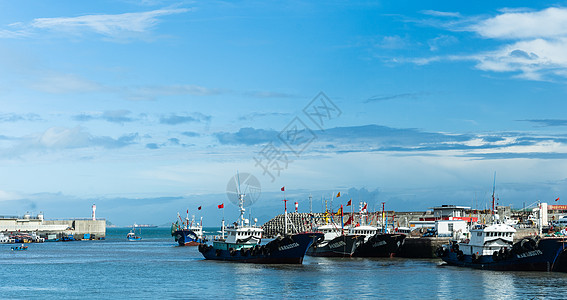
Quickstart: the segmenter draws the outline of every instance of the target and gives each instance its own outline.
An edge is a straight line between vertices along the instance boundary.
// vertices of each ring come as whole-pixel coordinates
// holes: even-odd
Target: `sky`
[[[222,218],[237,219],[236,187],[246,194],[246,213],[264,222],[283,211],[283,197],[299,204],[299,212],[322,212],[325,203],[335,211],[349,200],[368,203],[372,211],[382,208],[398,211],[421,211],[444,204],[489,208],[493,187],[499,204],[522,208],[538,201],[561,204],[567,196],[567,1],[479,1],[468,3],[448,1],[328,1],[324,4],[308,1],[32,1],[25,0],[0,2],[0,215],[44,214],[47,219],[90,218],[92,204],[97,204],[97,216],[120,226],[145,223],[162,225],[175,221],[178,214],[202,217],[205,225],[216,226]]]

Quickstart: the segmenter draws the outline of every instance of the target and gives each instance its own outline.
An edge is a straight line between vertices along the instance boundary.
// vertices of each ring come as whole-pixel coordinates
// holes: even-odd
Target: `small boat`
[[[261,244],[263,229],[254,225],[250,225],[248,220],[244,218],[244,195],[238,191],[239,199],[240,216],[239,221],[232,226],[226,229],[228,235],[226,239],[215,239],[212,245],[200,244],[198,249],[207,260],[218,260],[247,263],[268,264],[302,264],[305,253],[311,244],[319,239],[323,238],[323,234],[319,233],[307,232],[295,234],[287,234],[287,229],[283,236],[279,236],[265,245]],[[222,229],[224,238],[224,221],[223,219]],[[285,214],[287,221],[287,208]]]
[[[197,246],[200,244],[205,242],[206,240],[203,234],[202,219],[200,223],[195,222],[195,217],[194,214],[190,223],[188,217],[187,217],[185,222],[182,221],[184,227],[180,226],[178,221],[172,224],[171,233],[175,240],[181,246]]]
[[[127,234],[127,239],[130,241],[139,241],[143,238],[141,236],[137,235],[135,231],[135,227],[133,226],[132,230]],[[141,229],[140,232],[141,234]]]
[[[11,247],[11,251],[24,251],[28,249],[28,246],[24,246],[23,244],[20,246],[13,246]]]

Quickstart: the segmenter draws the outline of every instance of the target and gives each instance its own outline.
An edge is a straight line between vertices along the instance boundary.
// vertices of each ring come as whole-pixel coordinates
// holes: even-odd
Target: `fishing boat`
[[[496,222],[494,206],[495,200],[493,185],[492,202],[492,225],[477,225],[470,230],[471,236],[470,240],[459,242],[454,241],[447,245],[443,245],[436,250],[436,255],[449,265],[481,269],[505,271],[548,271],[567,272],[567,240],[566,236],[525,238],[515,243],[513,242],[516,230],[509,225]]]
[[[139,241],[143,238],[141,236],[141,231],[140,229],[140,235],[135,234],[137,233],[136,232],[134,225],[127,235],[127,239],[130,241]]]
[[[306,254],[310,256],[329,257],[351,257],[355,252],[357,248],[364,240],[364,235],[345,234],[345,227],[340,227],[336,224],[332,223],[331,224],[327,224],[316,227],[315,231],[320,232],[324,234],[324,238],[317,243],[314,243],[308,250]],[[348,228],[346,228],[347,232]]]
[[[20,246],[13,246],[11,247],[11,251],[24,251],[28,249],[28,246],[24,246],[23,244]]]
[[[393,257],[404,243],[406,235],[401,233],[387,233],[384,225],[378,226],[366,225],[367,213],[367,203],[361,204],[360,205],[361,208],[359,214],[359,221],[357,225],[349,228],[349,233],[353,235],[359,235],[364,237],[363,243],[357,247],[353,256],[358,257]],[[384,219],[384,208],[382,211],[382,219]],[[381,224],[385,224],[383,220]]]
[[[261,244],[263,229],[259,227],[255,224],[251,225],[249,220],[244,218],[244,194],[237,190],[239,200],[240,216],[239,221],[226,229],[227,237],[213,240],[212,245],[204,244],[200,244],[198,249],[207,260],[218,260],[247,263],[268,264],[302,264],[304,256],[306,251],[313,242],[323,237],[322,233],[307,232],[295,234],[287,234],[287,209],[285,210],[286,224],[286,231],[283,236],[278,236],[273,240],[264,245]],[[225,228],[223,219],[222,232],[224,237]]]
[[[471,231],[471,241],[455,242],[438,248],[436,252],[437,256],[450,265],[480,269],[507,271],[552,271],[567,272],[567,245],[567,238],[562,237],[525,238],[513,244],[514,234],[516,230],[511,226],[504,224],[495,224],[488,226],[479,226]]]
[[[171,234],[174,238],[177,243],[181,246],[197,246],[200,244],[205,242],[206,240],[203,234],[202,219],[200,223],[195,222],[195,218],[194,214],[190,223],[188,217],[187,217],[185,222],[182,221],[178,213],[179,218],[182,222],[183,226],[180,225],[178,221],[172,224],[171,230]]]

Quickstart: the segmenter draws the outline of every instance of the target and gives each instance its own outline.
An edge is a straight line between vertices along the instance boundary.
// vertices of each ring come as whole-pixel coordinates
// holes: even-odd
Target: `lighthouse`
[[[93,221],[96,220],[96,213],[95,215],[96,211],[96,206],[94,203],[92,206],[92,219]]]

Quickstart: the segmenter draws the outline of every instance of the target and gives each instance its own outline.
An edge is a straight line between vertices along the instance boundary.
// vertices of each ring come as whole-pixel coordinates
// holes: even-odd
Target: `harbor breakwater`
[[[79,219],[57,220],[44,220],[42,213],[37,216],[33,217],[29,215],[24,215],[23,217],[13,216],[0,216],[0,232],[5,236],[28,234],[33,234],[33,236],[38,236],[46,240],[62,240],[71,238],[75,240],[92,239],[104,239],[106,235],[106,221],[103,219]]]

